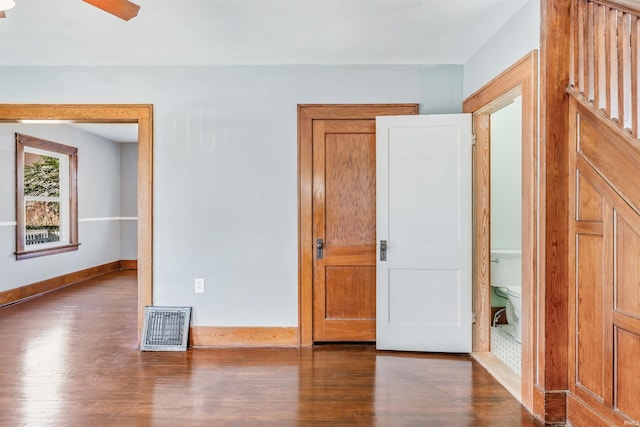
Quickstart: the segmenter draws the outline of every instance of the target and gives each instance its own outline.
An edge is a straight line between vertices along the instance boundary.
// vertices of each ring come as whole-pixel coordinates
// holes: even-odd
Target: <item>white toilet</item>
[[[506,306],[506,315],[508,324],[505,328],[505,331],[509,333],[513,337],[516,342],[521,343],[521,325],[520,321],[521,315],[521,286],[509,286],[501,288],[508,296]]]
[[[497,294],[506,298],[506,308],[507,324],[504,328],[514,339],[516,342],[521,343],[521,299],[522,295],[521,278],[521,255],[520,251],[491,251],[491,286],[495,288]]]

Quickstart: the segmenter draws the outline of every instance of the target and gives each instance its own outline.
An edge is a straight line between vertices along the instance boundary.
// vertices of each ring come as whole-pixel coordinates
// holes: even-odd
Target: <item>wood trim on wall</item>
[[[313,282],[313,240],[312,199],[313,190],[312,175],[312,124],[314,119],[320,120],[335,119],[373,119],[377,116],[394,115],[413,115],[418,114],[419,104],[326,104],[322,105],[314,104],[298,105],[298,295],[299,331],[298,346],[311,346],[313,342],[312,334],[313,330],[313,296],[312,292]]]
[[[569,105],[566,90],[571,72],[571,7],[573,0],[541,0],[540,97],[541,101],[540,116],[540,191],[541,215],[539,240],[540,250],[540,286],[538,290],[537,321],[537,355],[536,384],[544,395],[565,396],[568,385],[568,313],[569,269],[573,264],[568,260],[569,218],[569,193],[570,189],[569,174]],[[566,405],[562,408],[558,407],[551,411],[548,402],[550,398],[545,398],[543,407],[534,408],[534,415],[546,423],[563,423],[566,419]]]
[[[474,359],[488,371],[489,371],[494,378],[517,399],[521,401],[521,377],[499,359],[492,352],[475,352],[471,354]]]
[[[567,413],[571,415],[571,419],[572,425],[577,426],[600,427],[609,427],[621,425],[617,422],[603,418],[601,414],[597,413],[592,407],[575,396],[570,393],[567,397]],[[632,425],[630,422],[628,425]]]
[[[532,51],[464,101],[462,110],[466,113],[473,113],[476,144],[474,155],[474,285],[474,311],[477,320],[473,328],[473,352],[490,352],[491,305],[490,300],[490,115],[511,103],[518,94],[522,96],[522,304],[522,367],[520,399],[528,410],[533,410],[533,386],[535,382],[535,359],[536,337],[534,333],[536,321],[535,313],[538,269],[538,186],[537,181],[538,161],[537,114],[538,109],[537,84],[538,67],[537,51]]]
[[[120,267],[120,269],[125,270],[137,270],[138,268],[138,264],[137,260],[121,260],[119,261]]]
[[[567,396],[565,391],[543,391],[539,386],[534,386],[533,391],[533,414],[544,413],[545,423],[548,424],[564,424],[564,419],[566,415],[566,400]]]
[[[194,347],[298,347],[298,328],[294,327],[213,327],[195,326],[190,328],[190,345]]]
[[[142,331],[144,316],[144,306],[152,304],[153,240],[153,106],[145,104],[0,104],[0,121],[7,122],[17,122],[23,120],[65,120],[82,123],[98,122],[103,123],[136,123],[138,127],[138,161],[137,165],[138,236],[138,325],[139,338]]]
[[[109,263],[70,273],[41,281],[6,291],[0,292],[0,306],[11,304],[65,287],[106,274],[122,269],[120,260]]]

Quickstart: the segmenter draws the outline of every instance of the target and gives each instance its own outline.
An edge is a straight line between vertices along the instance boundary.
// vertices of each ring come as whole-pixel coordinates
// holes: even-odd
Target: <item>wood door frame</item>
[[[538,112],[537,81],[538,69],[537,50],[528,54],[465,100],[463,104],[463,112],[473,114],[476,143],[474,155],[474,284],[474,310],[476,321],[473,327],[473,352],[490,352],[491,305],[490,300],[490,122],[490,115],[509,104],[518,95],[522,96],[522,298],[522,349],[521,400],[525,407],[532,412],[535,365],[536,321],[535,313],[539,266],[538,257],[538,198],[539,194],[538,173],[539,154],[538,150],[537,127]]]
[[[313,345],[313,255],[314,251],[313,232],[313,211],[312,207],[313,193],[313,153],[312,146],[313,138],[312,129],[313,120],[348,119],[373,119],[377,116],[390,115],[417,115],[419,108],[418,104],[298,104],[298,111],[298,346],[308,347]]]
[[[20,122],[24,120],[59,120],[80,123],[89,123],[138,124],[137,194],[138,240],[138,261],[137,265],[138,287],[138,341],[140,340],[144,317],[144,306],[152,304],[153,279],[152,275],[153,253],[152,249],[153,227],[153,106],[149,104],[0,104],[0,122]]]

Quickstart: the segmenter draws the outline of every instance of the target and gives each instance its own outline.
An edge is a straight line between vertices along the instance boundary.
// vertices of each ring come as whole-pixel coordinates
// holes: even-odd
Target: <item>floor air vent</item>
[[[188,342],[191,308],[189,307],[157,307],[147,306],[145,309],[145,314],[141,348],[144,351],[186,351]]]

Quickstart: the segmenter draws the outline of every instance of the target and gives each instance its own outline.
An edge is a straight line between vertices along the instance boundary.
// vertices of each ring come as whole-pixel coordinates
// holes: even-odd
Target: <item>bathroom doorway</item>
[[[490,352],[520,378],[521,374],[521,342],[522,260],[521,256],[522,250],[521,216],[522,206],[522,98],[519,94],[512,102],[490,115],[490,241],[490,291],[491,309]]]
[[[473,326],[473,357],[480,363],[529,410],[533,410],[535,335],[534,307],[537,284],[538,259],[537,255],[538,215],[538,188],[537,173],[539,156],[537,138],[537,51],[532,51],[464,101],[463,111],[473,115],[475,141],[473,165],[474,186],[473,191],[474,252],[473,307],[475,322]],[[520,273],[521,290],[520,295],[520,375],[492,352],[492,330],[495,312],[501,308],[491,310],[494,304],[499,305],[499,297],[492,289],[492,274],[505,285],[509,282],[517,282],[518,269]],[[491,156],[494,144],[491,124],[503,120],[513,120],[512,116],[518,114],[518,108],[520,116],[520,160],[514,158],[514,152],[502,154],[513,163],[519,163],[521,170],[512,169],[503,172],[504,176],[492,177]],[[493,206],[491,180],[510,184],[521,189],[519,200],[512,200],[515,196],[506,196],[505,207]],[[506,307],[509,295],[507,286],[501,286],[503,298],[502,302]],[[498,242],[492,243],[492,228],[496,228]],[[507,230],[500,231],[500,225],[505,225],[505,221],[511,221]],[[504,242],[499,242],[500,232],[508,237]],[[519,204],[520,214],[511,215]],[[520,248],[513,242],[519,240]],[[510,215],[508,220],[502,215]],[[502,267],[496,271],[495,265]]]

